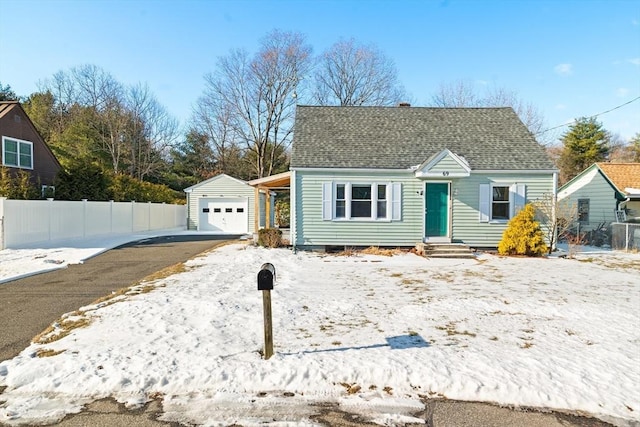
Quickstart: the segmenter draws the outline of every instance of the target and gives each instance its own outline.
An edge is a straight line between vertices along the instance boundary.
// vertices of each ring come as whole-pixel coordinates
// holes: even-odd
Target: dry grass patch
[[[444,281],[450,283],[454,281],[455,275],[454,273],[450,272],[446,272],[442,273],[436,273],[432,275],[432,279]]]
[[[76,319],[63,319],[55,323],[33,338],[32,342],[38,344],[47,344],[61,339],[67,336],[75,329],[87,326],[92,322],[88,317],[81,317]]]
[[[356,384],[340,383],[340,385],[344,387],[349,395],[351,395],[357,393],[361,390],[361,386],[360,386]]]
[[[442,326],[437,326],[435,327],[436,329],[446,331],[448,336],[459,335],[464,335],[472,337],[476,337],[476,334],[468,331],[467,330],[461,331],[457,330],[455,322],[450,322],[446,324],[448,325]]]
[[[173,275],[185,272],[188,270],[184,263],[181,262],[170,266],[149,275],[144,278],[140,283],[146,282],[150,282],[166,278]]]
[[[42,358],[47,357],[51,357],[55,356],[64,352],[66,350],[58,350],[58,351],[51,349],[38,349],[36,352],[36,357]]]
[[[394,249],[375,247],[377,246],[372,246],[362,250],[361,253],[370,255],[391,256],[401,254],[402,252],[401,250],[396,248]]]

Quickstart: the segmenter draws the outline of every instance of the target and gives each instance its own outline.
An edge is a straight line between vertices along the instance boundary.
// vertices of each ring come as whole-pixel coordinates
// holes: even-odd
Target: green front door
[[[426,237],[444,237],[448,235],[448,213],[449,183],[425,183],[425,233]]]

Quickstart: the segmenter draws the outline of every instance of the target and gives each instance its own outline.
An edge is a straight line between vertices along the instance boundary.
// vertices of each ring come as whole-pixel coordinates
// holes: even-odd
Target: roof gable
[[[542,146],[538,143],[511,108],[437,108],[415,107],[349,107],[297,106],[291,162],[291,168],[360,168],[412,170],[417,164],[436,155],[446,149],[460,157],[464,158],[471,170],[557,170]]]
[[[625,189],[631,188],[640,189],[640,163],[597,163],[597,167],[599,168],[609,181],[620,193],[627,194],[630,192]]]
[[[627,195],[631,193],[625,189],[635,189],[640,188],[640,163],[594,163],[569,181],[560,187],[558,191],[559,195],[569,194],[576,189],[588,184],[595,174],[599,174],[611,187],[616,192],[618,199],[622,199]]]
[[[31,119],[22,106],[19,101],[0,101],[0,136],[4,136],[27,140],[41,147],[45,151],[41,154],[46,157],[55,167],[57,172],[61,167],[60,163],[40,133]],[[34,170],[40,169],[40,166],[34,164]],[[25,130],[28,134],[26,137],[24,134]],[[26,128],[22,128],[22,125],[26,125]],[[15,120],[15,123],[10,123]],[[10,114],[12,112],[15,114]]]
[[[239,179],[223,173],[215,176],[206,180],[184,189],[183,191],[186,193],[189,193],[198,188],[210,184],[214,183],[217,181],[229,181],[238,184],[249,186],[245,181]]]
[[[447,149],[446,149],[433,156],[418,167],[415,173],[416,177],[441,177],[439,178],[448,177],[466,177],[470,175],[471,170],[465,159],[458,156]]]

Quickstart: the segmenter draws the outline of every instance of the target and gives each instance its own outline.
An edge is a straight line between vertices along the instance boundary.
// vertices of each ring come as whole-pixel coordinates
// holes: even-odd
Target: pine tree
[[[544,235],[539,223],[535,219],[535,207],[531,204],[527,204],[519,213],[510,220],[499,244],[498,248],[498,252],[503,255],[543,256],[547,251],[547,246],[544,240]]]
[[[594,118],[580,118],[573,123],[561,139],[564,147],[557,162],[560,169],[560,178],[563,184],[570,180],[582,171],[594,163],[606,160],[609,153],[609,147],[611,136]]]

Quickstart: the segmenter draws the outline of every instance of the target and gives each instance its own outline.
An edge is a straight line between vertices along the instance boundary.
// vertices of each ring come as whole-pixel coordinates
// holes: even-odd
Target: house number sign
[[[443,170],[442,175],[446,177],[447,176],[449,176],[449,171],[444,171]]]

